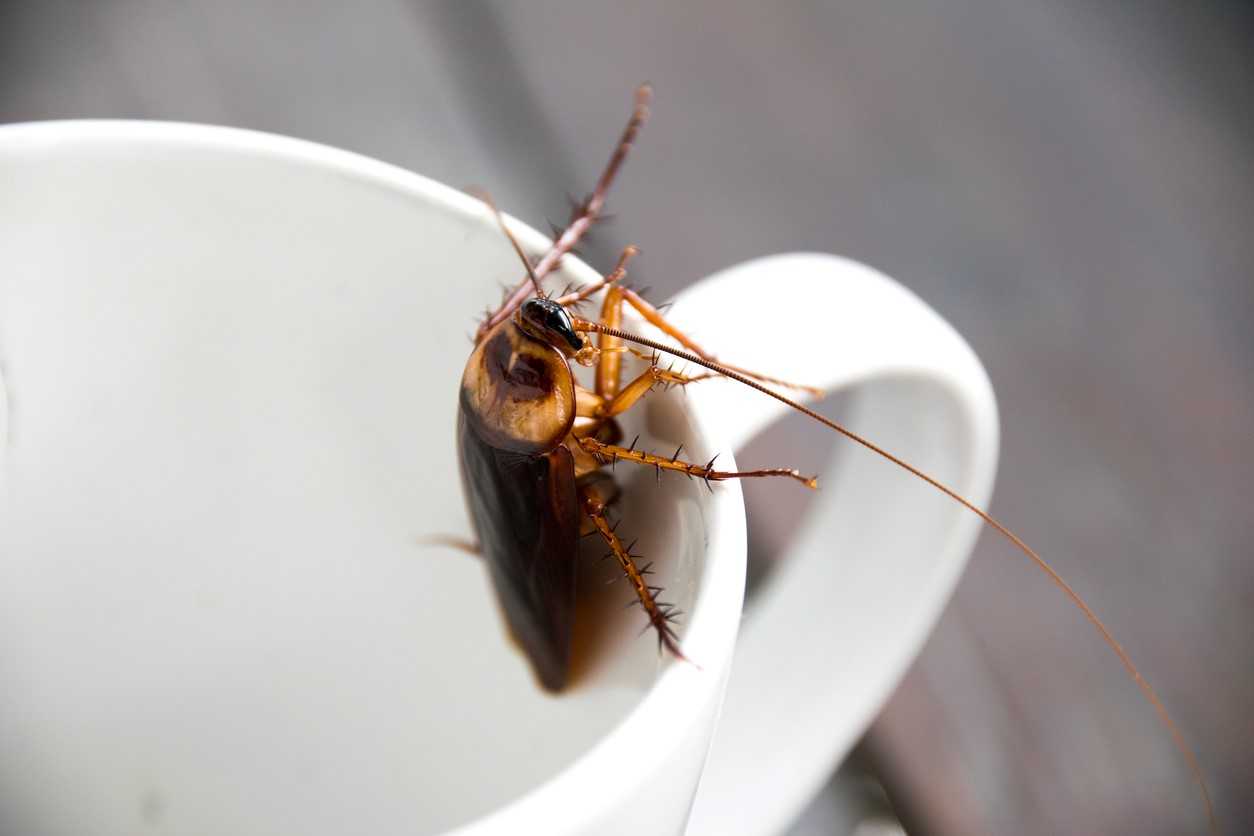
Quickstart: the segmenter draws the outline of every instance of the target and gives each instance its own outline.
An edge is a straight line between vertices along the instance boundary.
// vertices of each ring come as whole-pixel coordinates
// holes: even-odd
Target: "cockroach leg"
[[[599,418],[604,414],[607,402],[602,396],[575,382],[575,406],[577,418]]]
[[[826,393],[820,388],[772,377],[731,365],[718,360],[665,318],[660,310],[637,292],[629,288],[621,288],[621,301],[627,303],[640,314],[643,319],[675,340],[690,351],[705,359],[718,362],[727,368],[758,381],[805,392],[819,397]],[[612,325],[602,313],[602,322],[610,327],[619,328],[617,321]],[[599,335],[603,341],[608,335],[603,333]]]
[[[817,477],[804,475],[795,469],[785,468],[772,468],[748,471],[722,471],[713,469],[715,458],[703,465],[678,459],[683,445],[670,458],[640,450],[604,443],[591,436],[577,438],[578,443],[583,450],[603,462],[622,460],[653,467],[658,471],[667,470],[678,472],[706,483],[739,478],[784,477],[793,479],[812,489],[818,489]]]
[[[631,408],[642,397],[660,383],[665,387],[676,386],[685,386],[690,383],[717,376],[712,374],[705,374],[690,376],[679,373],[670,368],[661,368],[655,356],[647,369],[621,389],[612,399],[602,401],[596,416],[602,418],[610,418],[621,414]]]
[[[656,596],[661,594],[662,588],[648,583],[646,578],[651,572],[649,564],[640,569],[636,562],[640,556],[632,553],[633,543],[625,546],[604,513],[608,503],[594,482],[579,487],[579,498],[584,513],[610,549],[605,559],[614,558],[632,586],[637,598],[631,604],[638,604],[646,614],[648,621],[646,629],[651,626],[657,633],[659,649],[664,648],[676,658],[687,660],[681,650],[673,625],[682,613],[674,605],[658,600]]]
[[[625,389],[622,385],[622,353],[633,350],[611,334],[599,333],[597,338],[596,355],[595,393],[607,403],[602,417],[611,417],[626,411],[658,382],[674,385],[683,385],[712,375],[689,377],[658,366],[656,355],[650,358],[651,368],[629,383]],[[695,345],[684,335],[664,320],[659,313],[634,291],[617,284],[625,274],[627,262],[637,253],[636,248],[629,246],[623,252],[615,269],[603,280],[590,286],[579,293],[556,301],[562,305],[565,298],[585,298],[603,287],[607,288],[601,310],[600,324],[614,329],[621,328],[623,303],[628,302],[644,313],[645,307],[652,312],[649,322],[661,323],[664,331],[687,345]]]
[[[659,382],[660,378],[658,374],[661,370],[655,364],[651,366],[631,381],[603,405],[601,417],[606,418],[617,416],[630,408]]]
[[[692,383],[719,377],[718,373],[706,372],[692,375],[675,371],[673,363],[664,368],[660,367],[660,355],[656,352],[651,355],[639,352],[629,347],[627,349],[640,358],[649,362],[654,376],[658,382],[669,388],[675,386],[684,387]]]
[[[618,338],[602,333],[597,336],[598,361],[595,377],[595,387],[597,394],[608,400],[613,399],[619,392],[621,385],[622,357],[622,343]],[[621,328],[621,317],[623,286],[615,285],[608,288],[602,305],[600,321],[612,328]]]
[[[658,372],[660,381],[668,386],[685,386],[688,384],[722,376],[715,372],[705,372],[693,375],[675,372],[673,364],[664,369],[659,368]],[[639,350],[629,345],[624,345],[623,350],[654,366],[659,366],[660,356],[657,350],[651,353]]]
[[[568,289],[553,301],[564,307],[576,306],[601,290],[620,281],[626,274],[626,265],[629,260],[639,253],[639,249],[633,245],[628,245],[623,251],[615,268],[599,281],[588,285],[573,293]]]
[[[557,300],[560,305],[568,299],[578,301],[603,288],[607,288],[599,323],[607,328],[620,329],[622,321],[622,306],[627,303],[649,323],[677,341],[688,350],[706,360],[718,363],[717,358],[668,321],[659,309],[634,290],[617,284],[625,273],[625,263],[637,253],[631,246],[624,251],[615,270],[603,280],[586,287],[587,295],[574,294]],[[598,362],[596,376],[596,391],[603,397],[613,400],[621,384],[621,340],[601,330],[597,336]],[[721,362],[726,368],[761,382],[806,392],[816,396],[825,394],[822,389],[762,374]],[[675,376],[674,383],[685,383],[711,376],[702,375],[694,378]]]
[[[563,257],[573,249],[591,226],[602,217],[602,209],[610,188],[638,133],[648,116],[648,107],[652,94],[651,86],[644,84],[637,89],[632,113],[616,147],[591,194],[575,210],[567,227],[531,271],[537,279],[542,279],[557,266]],[[477,341],[490,329],[506,319],[531,293],[531,276],[522,279],[498,309],[482,322],[476,335]]]

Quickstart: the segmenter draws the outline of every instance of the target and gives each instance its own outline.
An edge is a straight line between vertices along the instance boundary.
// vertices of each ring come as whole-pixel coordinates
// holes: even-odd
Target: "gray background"
[[[488,185],[504,208],[536,224],[566,216],[565,194],[588,188],[621,125],[634,83],[648,78],[658,88],[654,116],[610,203],[616,218],[585,251],[601,267],[628,240],[645,248],[634,274],[661,298],[714,269],[766,252],[809,248],[849,254],[897,276],[953,321],[985,361],[1001,400],[1005,446],[993,511],[1038,547],[1109,622],[1197,748],[1227,833],[1254,827],[1253,502],[1248,472],[1254,443],[1254,240],[1254,113],[1249,105],[1254,17],[1243,4],[1002,0],[901,3],[646,2],[616,7],[550,3],[250,2],[31,2],[0,5],[0,121],[96,116],[174,119],[248,126],[345,146],[459,185]],[[1155,715],[1079,615],[1005,544],[987,535],[939,629],[847,768],[795,827],[795,834],[842,833],[870,775],[878,775],[912,833],[1204,833],[1204,817],[1190,778]],[[779,519],[783,500],[755,492],[751,519]]]

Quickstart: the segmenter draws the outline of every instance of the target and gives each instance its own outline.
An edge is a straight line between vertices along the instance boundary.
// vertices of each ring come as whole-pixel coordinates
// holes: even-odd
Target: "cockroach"
[[[643,565],[606,513],[620,492],[605,468],[620,461],[680,473],[706,482],[752,478],[784,478],[817,489],[817,479],[790,468],[726,471],[682,458],[682,448],[669,455],[638,449],[635,441],[625,445],[617,419],[658,384],[684,386],[708,377],[726,377],[779,401],[912,474],[973,513],[1033,562],[1088,619],[1154,708],[1198,784],[1212,832],[1218,829],[1201,767],[1165,707],[1105,624],[1051,565],[1006,526],[943,483],[868,439],[778,391],[808,387],[720,362],[623,281],[636,248],[626,247],[613,271],[591,285],[556,296],[546,294],[541,283],[602,216],[606,196],[648,115],[652,89],[646,84],[637,90],[632,114],[592,193],[577,207],[546,253],[533,264],[488,198],[482,195],[525,267],[525,276],[481,322],[460,384],[457,435],[462,479],[479,552],[486,560],[499,602],[541,685],[552,692],[564,689],[569,674],[575,606],[576,552],[581,534],[600,536],[629,583],[661,650],[685,661],[675,626],[681,612],[661,599],[663,590],[649,581],[650,565]],[[623,308],[628,308],[679,345],[673,345],[622,330]],[[622,357],[630,352],[650,361],[644,372],[624,382]],[[600,318],[591,320],[571,314],[575,306],[602,292]],[[687,376],[661,364],[665,355],[705,369],[703,374]],[[577,383],[570,363],[594,369],[594,389]]]

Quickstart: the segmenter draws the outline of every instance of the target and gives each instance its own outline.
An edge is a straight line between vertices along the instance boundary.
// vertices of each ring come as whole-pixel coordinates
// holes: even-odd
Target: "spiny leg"
[[[674,372],[674,364],[673,362],[665,369],[659,369],[664,383],[672,385],[686,385],[694,382],[721,377],[719,373],[711,371],[703,372],[694,375]],[[660,356],[659,351],[645,352],[625,344],[624,349],[641,360],[648,362],[654,366],[659,366]]]
[[[643,372],[624,386],[611,398],[600,405],[598,417],[605,418],[614,417],[628,410],[642,397],[654,388],[659,383],[667,387],[674,386],[682,386],[714,376],[705,374],[690,376],[675,372],[670,368],[662,368],[658,363],[658,359],[655,354],[650,360],[650,366]]]
[[[672,626],[682,613],[672,604],[657,600],[656,596],[662,592],[662,587],[649,585],[645,579],[651,572],[651,563],[639,568],[636,564],[637,555],[631,553],[635,544],[624,545],[605,515],[606,503],[594,484],[581,486],[579,493],[583,511],[610,549],[608,557],[612,555],[631,584],[636,595],[636,601],[644,611],[657,634],[659,645],[679,659],[686,659],[679,646],[678,638]]]
[[[595,376],[595,392],[604,399],[612,399],[618,394],[621,384],[622,356],[622,343],[618,338],[605,334],[597,334],[598,361]],[[621,304],[624,287],[615,284],[607,290],[602,307],[600,321],[613,329],[621,327]]]
[[[646,300],[637,292],[629,288],[621,288],[621,300],[630,305],[649,323],[677,341],[686,348],[704,359],[717,362],[734,371],[762,382],[804,391],[820,397],[826,393],[820,388],[779,379],[748,370],[719,361],[664,317],[661,311]],[[617,321],[613,324],[605,321],[603,315],[603,323],[613,328],[619,328]],[[602,333],[598,336],[604,341],[609,335]]]
[[[621,373],[621,354],[630,349],[619,344],[618,339],[611,337],[600,337],[595,346],[589,341],[577,352],[574,359],[583,366],[595,366],[595,392],[598,399],[603,400],[611,397],[617,392]],[[617,317],[619,296],[617,283],[626,275],[626,265],[639,251],[633,244],[624,249],[614,270],[602,279],[574,293],[566,293],[555,301],[564,308],[575,308],[584,300],[596,292],[608,287],[607,295],[602,305],[602,317],[608,316],[615,322],[619,321]]]
[[[586,299],[605,288],[618,282],[626,275],[626,263],[640,252],[635,245],[628,245],[621,253],[618,262],[613,270],[599,281],[589,284],[577,291],[565,293],[553,301],[564,307],[577,306]]]
[[[613,400],[621,390],[622,354],[626,349],[617,338],[602,334],[597,339],[596,352],[595,393],[605,401]],[[621,313],[624,288],[618,283],[626,273],[626,263],[639,251],[630,245],[623,252],[615,269],[603,281],[581,291],[593,292],[601,287],[608,287],[602,304],[600,322],[617,329],[621,324]]]
[[[629,447],[607,444],[589,436],[576,439],[582,449],[606,464],[624,460],[655,468],[659,476],[663,469],[682,473],[691,478],[698,478],[706,483],[738,478],[783,477],[794,479],[811,489],[818,489],[817,477],[802,475],[798,470],[787,468],[773,468],[748,471],[720,471],[712,468],[717,455],[704,465],[684,461],[678,458],[682,450],[682,445],[676,451],[674,455],[668,458],[644,451],[635,449],[635,441]]]
[[[608,328],[621,329],[623,304],[629,304],[648,322],[703,359],[717,362],[716,358],[667,320],[660,310],[647,301],[638,292],[615,283],[622,278],[626,261],[637,252],[630,246],[623,254],[615,271],[600,282],[595,283],[577,293],[564,296],[557,301],[564,305],[567,300],[580,301],[603,287],[608,287],[598,323]],[[618,338],[601,331],[597,335],[596,358],[596,393],[610,400],[617,394],[621,385],[621,355],[625,349]],[[726,368],[762,382],[804,391],[817,396],[825,394],[822,389],[769,376],[721,362]],[[703,379],[712,375],[702,375],[686,378],[686,382]]]
[[[593,191],[575,211],[569,224],[533,269],[534,275],[541,279],[554,269],[563,257],[572,250],[587,231],[600,217],[608,192],[638,133],[648,116],[648,106],[652,93],[651,86],[644,84],[637,89],[632,114],[610,159],[597,182]],[[524,277],[496,311],[490,314],[480,326],[476,336],[476,342],[490,329],[506,319],[530,294],[530,277]]]
[[[595,393],[610,405],[606,418],[624,412],[659,381],[674,385],[683,385],[713,375],[688,376],[676,373],[672,369],[662,370],[658,367],[656,354],[651,357],[651,368],[628,384],[625,390],[622,386],[622,354],[627,351],[636,352],[611,335],[600,333],[597,339],[596,354]],[[602,305],[600,323],[611,328],[621,328],[622,308],[624,302],[634,299],[633,306],[640,310],[643,304],[654,312],[656,320],[665,324],[659,313],[633,291],[618,284],[625,274],[626,263],[639,252],[635,247],[629,246],[624,250],[614,271],[601,281],[582,290],[578,293],[558,299],[558,303],[564,305],[567,299],[577,303],[603,287],[608,287]],[[682,333],[667,324],[667,332],[682,340],[688,340]]]
[[[682,387],[691,383],[719,376],[714,374],[687,375],[676,372],[671,368],[663,368],[658,363],[658,355],[641,354],[626,346],[625,350],[650,361],[650,366],[609,399],[576,383],[575,415],[579,418],[595,419],[591,423],[577,424],[573,431],[578,435],[585,435],[594,432],[606,421],[628,410],[641,398],[659,384],[667,388],[678,386]],[[596,353],[598,365],[606,354],[598,348]]]

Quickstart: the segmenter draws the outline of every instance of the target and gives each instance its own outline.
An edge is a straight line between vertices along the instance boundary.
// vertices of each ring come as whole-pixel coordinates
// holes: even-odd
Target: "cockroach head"
[[[535,297],[524,302],[518,312],[518,324],[528,335],[551,345],[568,355],[572,355],[584,347],[584,341],[575,330],[570,316],[563,307],[550,299]]]

